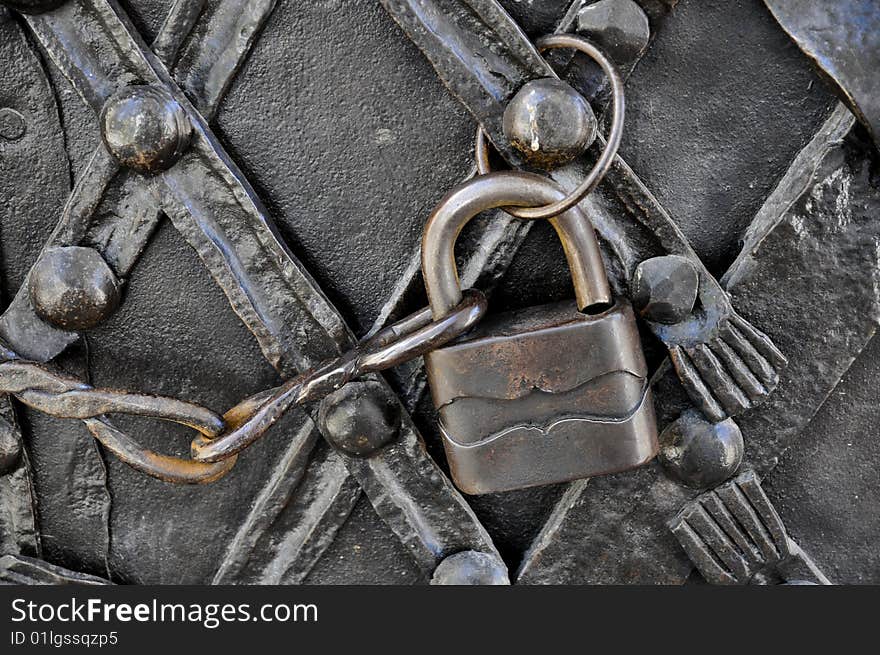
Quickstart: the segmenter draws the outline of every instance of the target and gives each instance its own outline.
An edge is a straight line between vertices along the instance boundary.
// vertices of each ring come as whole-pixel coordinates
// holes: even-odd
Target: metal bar
[[[254,502],[253,507],[228,548],[213,580],[214,584],[269,582],[280,583],[279,569],[297,571],[303,578],[319,558],[324,547],[308,548],[309,540],[315,535],[334,534],[346,519],[354,505],[354,499],[346,505],[345,498],[361,495],[359,488],[346,473],[341,458],[334,456],[328,464],[320,466],[321,474],[304,481],[304,476],[318,466],[317,462],[326,462],[332,451],[322,444],[315,457],[311,457],[320,440],[318,430],[308,416],[300,412],[300,427],[270,474],[267,482]],[[277,522],[289,521],[293,516],[292,527],[287,533],[274,539],[265,538],[269,529],[284,530]],[[322,529],[320,517],[326,514],[336,517],[332,530]],[[343,511],[331,512],[330,508],[343,505]],[[309,491],[296,493],[301,488]]]
[[[158,58],[165,66],[169,68],[178,60],[178,52],[202,14],[208,0],[175,0],[164,21],[151,47]]]
[[[33,585],[63,585],[96,586],[112,584],[109,580],[67,569],[31,557],[8,554],[0,558],[0,584]]]
[[[764,314],[770,325],[796,325],[805,311],[810,314],[808,335],[793,329],[787,348],[794,354],[771,404],[738,418],[742,431],[750,436],[748,464],[762,474],[769,472],[800,434],[876,331],[880,309],[877,287],[876,213],[880,210],[880,195],[870,181],[871,145],[859,138],[854,117],[840,104],[797,157],[752,222],[741,253],[722,279],[727,290],[753,312]],[[653,571],[644,582],[684,582],[692,566],[670,547],[662,516],[670,516],[696,493],[670,481],[659,466],[651,466],[628,480],[593,479],[585,492],[556,510],[563,515],[546,524],[520,570],[519,579],[524,582],[552,581],[579,583],[595,580],[624,582],[628,570]],[[572,571],[556,564],[557,554],[575,549],[589,557],[607,551],[608,543],[628,544],[618,563],[604,563],[593,570]],[[845,303],[835,299],[824,304],[828,312],[812,312],[816,288],[835,288],[835,278],[852,288],[852,280],[865,280]],[[671,373],[662,365],[653,384],[669,385]],[[664,414],[674,416],[683,406],[665,407]],[[636,506],[627,497],[637,493],[640,502]],[[786,291],[784,303],[777,290],[784,284]]]
[[[161,85],[173,94],[192,122],[194,131],[191,149],[175,167],[158,177],[168,193],[157,190],[167,211],[211,270],[244,322],[254,331],[266,355],[283,371],[290,373],[298,366],[310,365],[352,343],[352,335],[334,308],[277,236],[259,200],[208,128],[204,120],[138,38],[119,9],[102,0],[84,0],[76,6],[83,12],[80,29],[88,29],[91,43],[99,43],[110,60],[88,71],[96,77],[84,85],[82,72],[71,61],[58,58],[72,68],[67,75],[79,81],[89,97],[96,97],[119,81],[101,77],[102,70],[135,70],[142,81]],[[498,555],[487,534],[468,506],[428,456],[407,416],[398,443],[375,454],[366,468],[356,459],[342,456],[347,465],[355,470],[380,515],[408,546],[418,561],[429,571],[444,557],[465,547]],[[59,41],[53,30],[58,21],[44,17],[29,18],[40,41],[51,46]],[[401,475],[407,471],[418,471],[418,475]],[[59,29],[60,35],[67,36],[67,29]]]
[[[212,4],[204,17],[190,30],[189,37],[180,47],[177,62],[171,69],[172,74],[198,110],[210,121],[244,60],[244,56],[252,47],[276,4],[276,0],[221,0]]]
[[[120,171],[119,166],[103,145],[98,145],[69,198],[58,226],[44,247],[79,244],[96,247],[120,278],[128,276],[155,230],[161,217],[148,181],[126,170]],[[199,106],[204,116],[211,117],[219,106],[229,82],[242,65],[275,4],[260,0],[233,0],[212,12],[208,26],[199,29],[200,39],[187,42],[187,55],[194,63],[215,62],[215,67],[208,67],[215,88],[208,101]],[[14,345],[19,355],[38,361],[49,361],[79,338],[78,333],[55,328],[38,317],[31,304],[26,280],[0,319],[0,335]],[[79,34],[64,27],[76,17],[62,13],[60,19],[51,19],[59,31],[46,34],[48,55],[63,69],[83,61],[90,66],[84,81],[73,70],[71,79],[86,101],[97,94],[88,84],[99,90],[109,86],[98,78],[102,69],[101,62],[91,55]],[[203,14],[202,10],[206,0],[177,0],[154,42],[158,58],[166,65],[174,63],[176,54]],[[236,25],[247,30],[247,40],[221,43],[231,52],[214,59],[200,55],[199,43],[211,44],[213,54],[221,41],[213,37],[213,29],[226,35]],[[174,70],[193,84],[196,80],[186,66],[177,65]],[[96,212],[106,198],[115,195],[118,199],[99,216]],[[246,24],[240,26],[242,14],[247,17]],[[183,90],[189,94],[192,90],[184,85]]]
[[[495,0],[381,0],[382,4],[407,35],[424,53],[436,69],[438,75],[451,92],[469,108],[483,126],[492,142],[513,164],[522,165],[521,160],[502,135],[501,118],[507,102],[528,79],[556,75],[519,27]]]
[[[190,149],[172,169],[161,174],[159,179],[164,188],[157,192],[157,201],[176,227],[195,250],[227,296],[234,310],[253,333],[268,361],[286,376],[292,376],[353,345],[354,339],[338,314],[304,268],[290,253],[278,235],[256,195],[205,126],[200,124]],[[198,123],[199,116],[193,112],[192,117]]]

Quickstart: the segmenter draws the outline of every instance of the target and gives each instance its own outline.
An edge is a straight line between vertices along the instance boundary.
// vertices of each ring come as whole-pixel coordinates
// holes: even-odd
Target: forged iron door
[[[863,0],[832,11],[808,0],[516,0],[370,1],[216,0],[0,0],[0,102],[0,232],[4,349],[0,372],[0,569],[3,580],[138,583],[524,583],[880,583],[878,449],[880,344],[873,339],[880,311],[880,195],[877,160],[880,5]],[[697,308],[721,307],[723,325],[695,345],[659,322],[640,324],[662,440],[659,459],[630,472],[498,494],[466,497],[451,483],[421,358],[347,384],[327,402],[290,410],[237,458],[194,465],[188,458],[194,427],[210,440],[235,421],[225,410],[341,352],[427,304],[420,272],[420,241],[427,216],[448,190],[474,175],[474,135],[479,124],[510,165],[523,162],[499,137],[502,102],[485,101],[496,89],[506,99],[527,80],[557,72],[591,101],[607,134],[611,93],[589,57],[538,52],[532,42],[553,32],[581,34],[607,53],[625,81],[626,114],[619,154],[601,185],[580,204],[596,224],[614,290],[638,298],[633,270],[647,258],[675,255],[700,283]],[[489,294],[492,313],[566,299],[571,287],[563,251],[547,221],[520,221],[497,209],[469,224],[458,245],[462,280]],[[89,297],[72,308],[52,294],[71,272],[89,279]],[[143,448],[181,458],[156,464],[165,474],[207,484],[174,484],[138,471],[154,462]],[[655,290],[680,269],[642,270],[645,316]],[[158,125],[149,144],[130,137],[129,111]],[[567,189],[577,184],[577,166],[553,173]],[[766,367],[763,375],[736,368],[751,357]],[[832,57],[835,44],[857,41],[863,46]],[[829,20],[841,28],[830,36],[818,28]],[[103,389],[137,390],[124,398]]]

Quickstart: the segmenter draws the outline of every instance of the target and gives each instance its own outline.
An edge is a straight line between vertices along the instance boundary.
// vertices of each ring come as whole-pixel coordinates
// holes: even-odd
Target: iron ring
[[[576,205],[588,194],[594,190],[611,166],[618,150],[622,136],[625,111],[625,103],[622,79],[613,64],[600,50],[584,38],[569,34],[554,34],[543,37],[536,42],[537,49],[542,52],[550,49],[571,48],[588,55],[598,63],[610,82],[612,93],[612,118],[610,131],[602,154],[591,171],[572,193],[561,200],[545,206],[522,208],[516,207],[504,208],[508,213],[519,218],[532,219],[544,219],[553,217],[570,209]],[[487,139],[483,127],[478,125],[475,148],[475,157],[478,173],[484,175],[491,172],[489,161]]]

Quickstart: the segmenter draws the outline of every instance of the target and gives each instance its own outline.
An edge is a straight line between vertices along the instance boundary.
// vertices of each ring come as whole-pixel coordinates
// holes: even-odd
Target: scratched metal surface
[[[470,168],[474,121],[438,81],[431,67],[377,3],[318,2],[304,7],[281,2],[217,113],[214,129],[279,224],[284,238],[358,334],[367,332],[408,263],[428,210]],[[797,153],[825,120],[834,98],[759,0],[707,2],[680,0],[627,83],[628,119],[622,154],[666,206],[710,269],[719,274],[735,259],[746,228]],[[58,450],[57,442],[91,446],[79,427],[25,412],[24,427],[34,453],[36,486],[47,559],[79,570],[130,582],[208,582],[283,448],[283,426],[249,451],[229,477],[210,487],[180,488],[148,479],[109,458],[104,488],[100,460],[76,459],[89,465],[90,493],[77,510],[110,531],[82,530],[64,504],[71,449]],[[230,310],[224,296],[183,238],[165,221],[133,271],[123,309],[89,336],[87,348],[64,354],[63,365],[87,373],[97,383],[182,396],[221,411],[247,395],[278,383],[277,374],[261,355],[257,342]],[[835,417],[846,413],[847,446],[808,448],[784,459],[770,491],[786,519],[817,556],[826,551],[820,526],[827,525],[829,504],[845,515],[842,523],[862,526],[855,548],[880,530],[860,519],[866,505],[848,504],[843,491],[804,490],[798,476],[812,470],[850,471],[850,463],[877,455],[855,438],[874,423],[869,399],[835,397],[839,407],[827,406],[816,420],[816,432],[834,434]],[[363,495],[306,582],[423,583],[424,576]],[[493,307],[501,310],[570,296],[564,257],[549,225],[534,227],[494,296]],[[562,492],[553,487],[470,500],[513,571]],[[30,236],[50,231],[66,194],[65,188],[34,210],[2,215],[3,257],[0,270],[13,293],[43,242]],[[98,142],[94,120],[68,83],[49,68],[73,175]],[[183,453],[188,443],[186,431],[132,419],[119,423],[147,436],[146,445]],[[157,33],[171,3],[165,0],[122,2],[147,40]],[[55,151],[31,151],[32,165],[69,183],[69,173]],[[414,412],[432,454],[443,462],[426,400]],[[836,565],[848,578],[870,580],[870,573],[848,563]],[[875,348],[864,352],[858,366],[874,371],[879,362]],[[786,493],[809,499],[805,507],[786,502]],[[530,33],[559,17],[542,15]],[[414,293],[410,310],[425,300]]]

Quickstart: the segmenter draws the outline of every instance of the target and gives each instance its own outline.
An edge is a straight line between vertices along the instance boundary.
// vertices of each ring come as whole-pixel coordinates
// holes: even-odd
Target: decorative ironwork
[[[789,537],[782,521],[753,472],[749,471],[692,501],[671,522],[670,529],[706,580],[716,584],[767,584],[777,582],[782,579],[789,583],[832,584],[795,542]]]
[[[212,482],[229,472],[240,453],[285,416],[286,445],[215,574],[214,582],[302,582],[325,552],[363,494],[433,584],[510,584],[511,578],[489,533],[427,452],[410,415],[423,396],[427,374],[420,358],[471,328],[487,309],[481,294],[459,291],[457,276],[447,276],[440,299],[433,268],[425,277],[432,308],[404,317],[419,280],[420,253],[415,251],[370,331],[361,343],[303,264],[292,255],[257,194],[208,124],[275,7],[275,0],[176,0],[150,48],[122,9],[108,0],[2,0],[19,12],[39,46],[91,110],[103,140],[82,168],[56,228],[0,321],[4,349],[0,368],[0,498],[19,498],[0,507],[0,545],[18,555],[0,560],[0,578],[21,582],[89,582],[82,575],[27,558],[41,555],[26,451],[8,397],[54,417],[80,419],[107,450],[136,468],[171,482]],[[724,484],[744,463],[760,475],[774,467],[877,328],[876,232],[869,220],[879,197],[866,170],[873,158],[848,111],[840,106],[795,160],[750,226],[742,253],[718,283],[657,198],[618,154],[623,118],[623,82],[632,72],[676,0],[580,0],[558,4],[556,33],[534,42],[496,0],[380,1],[478,123],[476,174],[489,171],[489,141],[511,167],[547,169],[554,192],[509,213],[544,218],[575,205],[590,218],[601,240],[601,256],[593,238],[590,265],[572,266],[580,305],[629,294],[647,326],[669,353],[649,384],[643,360],[637,370],[641,405],[661,396],[662,462],[621,476],[568,484],[512,581],[682,582],[695,565],[710,583],[827,579],[790,537],[753,472]],[[224,415],[177,398],[103,389],[46,365],[114,313],[133,268],[164,214],[195,251],[284,383],[244,400]],[[816,12],[792,18],[791,8],[807,3],[766,1],[780,23],[832,78],[860,119],[873,129],[869,76],[858,73],[860,56],[829,47],[854,25],[816,38]],[[532,226],[501,209],[480,224],[461,268],[462,285],[492,293]],[[768,311],[781,286],[833,281],[852,289],[854,279],[873,283],[822,314],[808,328],[782,333],[787,301]],[[190,459],[159,455],[129,438],[105,417],[115,413],[157,418],[197,429]],[[581,130],[561,141],[514,117],[588,98],[611,134],[592,140],[596,120],[586,103]],[[21,113],[0,108],[0,140],[15,142],[28,132]],[[632,544],[629,550],[598,559],[608,542]],[[666,522],[670,525],[692,561],[670,546]],[[393,367],[398,393],[376,372]],[[639,350],[634,329],[619,351]],[[595,60],[553,51],[575,46]],[[442,259],[455,271],[450,238]],[[425,240],[425,257],[436,255],[438,244]],[[595,286],[607,266],[610,289]],[[109,496],[99,512],[108,527]],[[773,401],[750,413],[780,385]],[[450,452],[453,471],[461,478],[460,462]],[[797,263],[798,280],[784,276]],[[771,327],[772,337],[749,322]]]
[[[236,312],[254,333],[269,361],[287,375],[320,362],[321,353],[332,354],[352,343],[350,332],[310,277],[279,240],[259,200],[212,134],[203,116],[210,116],[248,47],[240,48],[239,33],[254,34],[275,3],[251,2],[243,15],[234,2],[212,14],[209,28],[228,38],[202,39],[211,53],[200,53],[195,45],[174,48],[169,37],[159,38],[164,54],[182,52],[178,60],[198,69],[198,75],[173,67],[174,77],[186,81],[197,102],[193,105],[158,59],[141,42],[120,9],[101,0],[81,0],[47,13],[26,16],[29,26],[48,54],[98,115],[117,90],[138,83],[153,84],[176,103],[192,126],[189,147],[176,163],[150,177],[130,177],[102,147],[93,156],[87,173],[74,190],[51,245],[98,245],[88,239],[93,217],[108,186],[121,174],[131,192],[166,213],[212,271]],[[469,546],[494,555],[490,538],[475,522],[471,511],[427,457],[408,418],[395,445],[376,453],[380,466],[341,455],[388,522],[429,572],[447,555]],[[52,358],[79,337],[44,323],[33,311],[30,294],[20,291],[4,316],[0,332],[14,350],[42,362]],[[112,248],[105,259],[126,274],[143,248],[143,213],[154,226],[159,213],[138,203],[135,207],[140,219],[134,247],[126,242]],[[103,436],[120,453],[125,449],[118,431]],[[309,450],[315,437],[310,435],[304,440],[294,438],[293,447]],[[401,466],[412,468],[403,480],[393,472]],[[180,21],[173,16],[163,29],[172,30]],[[396,490],[392,495],[384,490],[389,483]],[[192,24],[191,13],[179,19]],[[113,256],[117,251],[127,256],[122,260]]]
[[[844,4],[810,2],[803,0],[764,0],[767,6],[780,24],[817,66],[836,86],[843,100],[872,133],[875,143],[880,143],[880,74],[875,66],[864,64],[880,60],[880,17],[874,0],[858,0]]]

